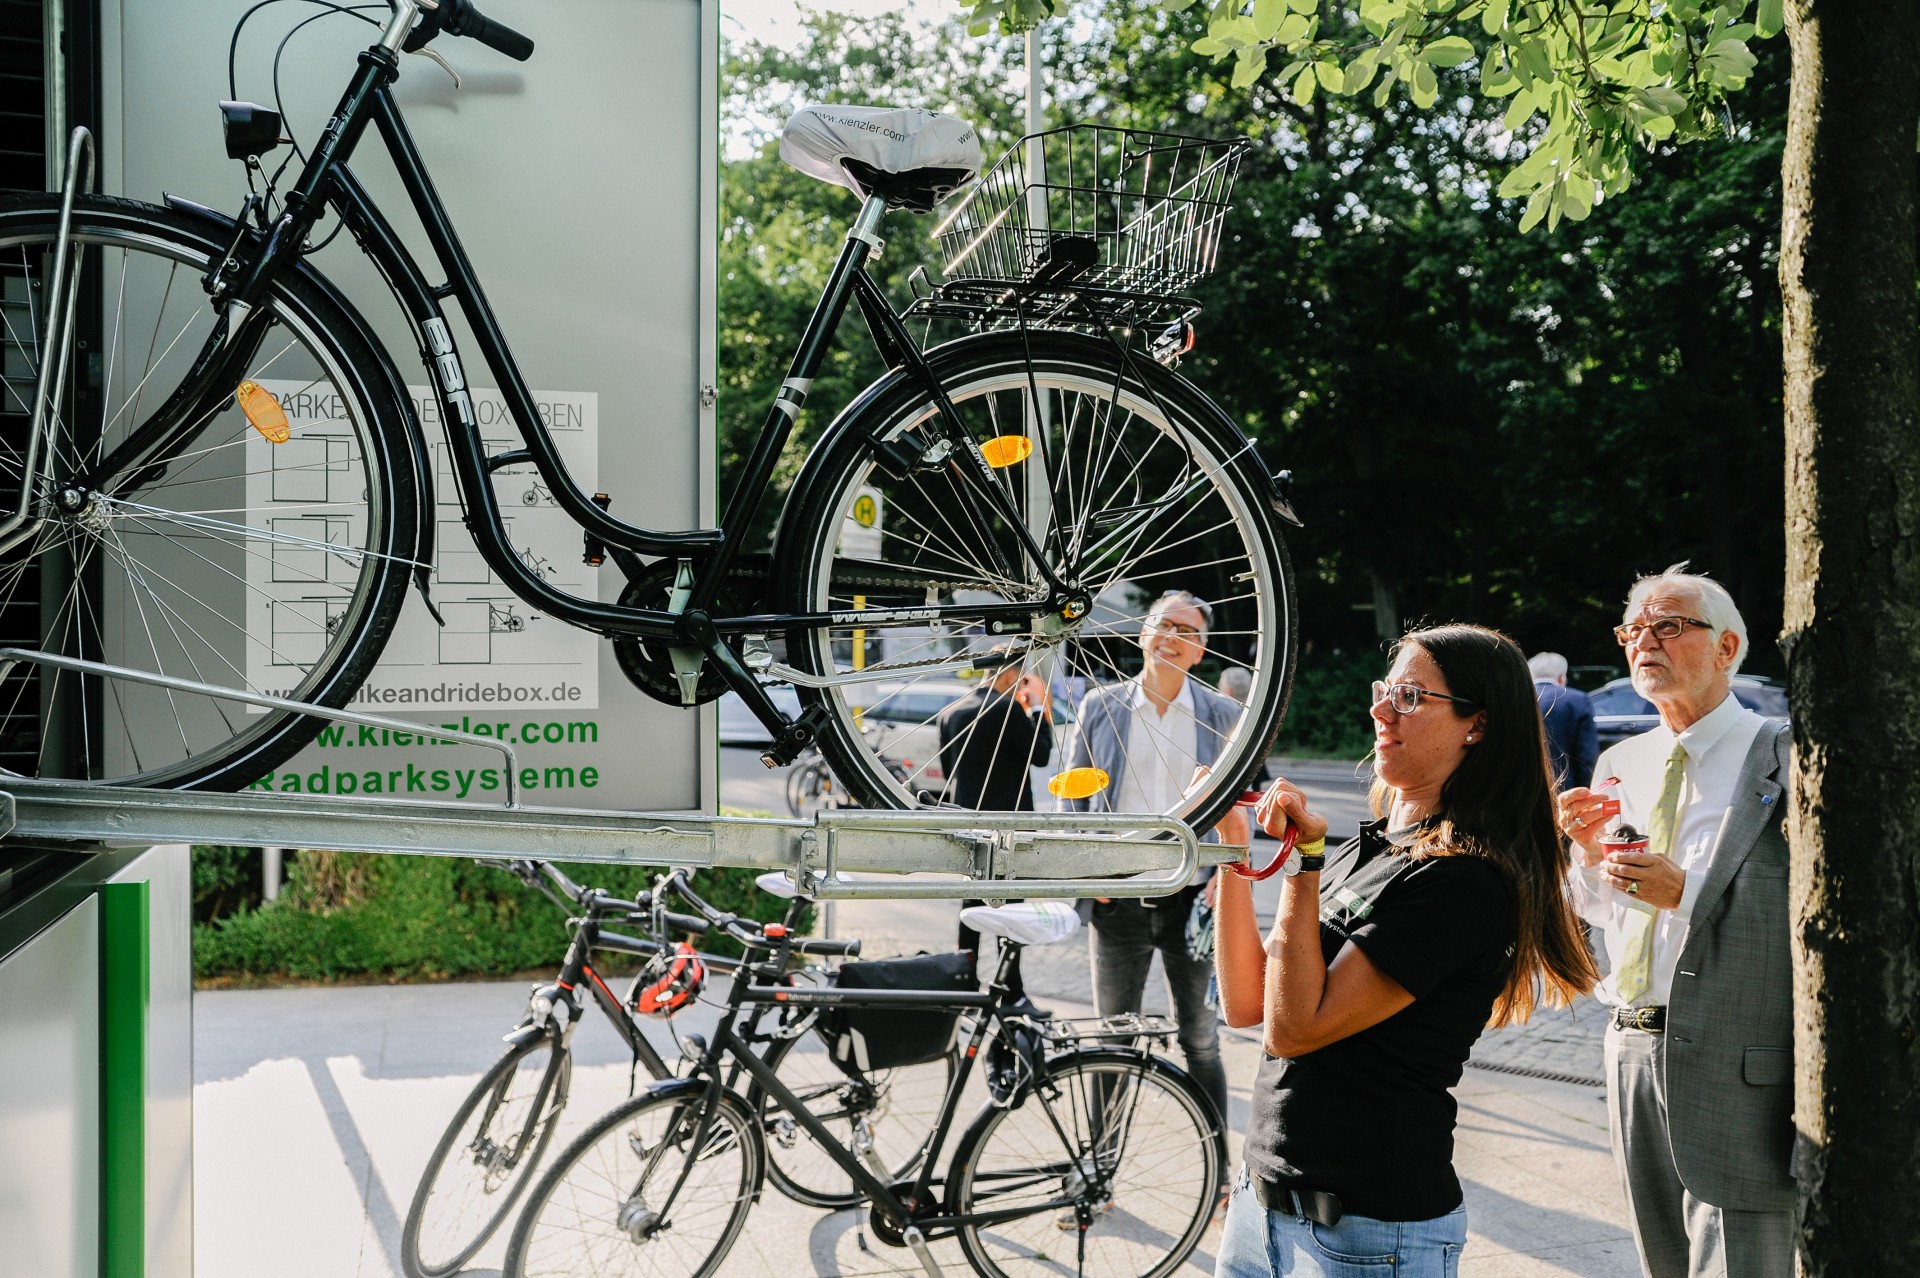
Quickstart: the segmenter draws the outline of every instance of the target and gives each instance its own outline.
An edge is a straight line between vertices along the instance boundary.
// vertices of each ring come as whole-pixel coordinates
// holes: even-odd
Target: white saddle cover
[[[970,179],[978,174],[984,158],[976,129],[958,117],[916,109],[831,105],[803,107],[787,121],[780,144],[780,158],[804,174],[860,193],[842,166],[844,160],[856,159],[884,172],[900,173],[923,168],[963,169]]]
[[[967,907],[961,911],[961,921],[979,933],[1005,937],[1021,945],[1047,945],[1066,939],[1079,928],[1081,920],[1071,902],[1055,900],[1035,900],[1012,903],[996,907],[982,906]]]

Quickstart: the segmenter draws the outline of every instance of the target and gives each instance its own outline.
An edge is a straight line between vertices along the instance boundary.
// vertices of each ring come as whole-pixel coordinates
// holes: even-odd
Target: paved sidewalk
[[[398,1232],[424,1161],[453,1109],[500,1049],[498,1036],[516,1020],[527,989],[523,983],[202,992],[195,997],[196,1278],[396,1278]],[[1596,1088],[1471,1068],[1460,1085],[1456,1165],[1466,1186],[1471,1235],[1462,1273],[1491,1278],[1633,1278],[1637,1270],[1608,1150],[1603,1094]],[[865,1233],[858,1212],[822,1213],[790,1203],[769,1187],[721,1272],[722,1276],[919,1274],[910,1253],[890,1250]],[[869,954],[939,944],[952,935],[953,903],[870,902],[838,907],[839,930],[867,938]],[[574,1095],[559,1140],[627,1095],[629,1061],[611,1029],[596,1014],[577,1032]],[[1079,939],[1029,954],[1028,985],[1063,1014],[1088,1014],[1085,944]],[[1597,1018],[1584,1014],[1482,1042],[1498,1062],[1580,1064],[1584,1032]],[[1243,1131],[1259,1050],[1253,1035],[1229,1031],[1224,1038],[1234,1131]],[[1184,1273],[1196,1278],[1211,1271],[1217,1232],[1210,1232]],[[935,1247],[949,1275],[967,1272],[956,1245]],[[480,1272],[501,1262],[502,1238],[475,1259]],[[699,1031],[703,1010],[682,1028]]]

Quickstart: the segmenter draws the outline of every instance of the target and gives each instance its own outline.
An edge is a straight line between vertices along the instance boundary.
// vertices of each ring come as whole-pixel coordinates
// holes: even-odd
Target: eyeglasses
[[[1615,627],[1613,632],[1621,647],[1631,647],[1638,642],[1642,633],[1650,629],[1656,639],[1663,643],[1679,638],[1689,626],[1712,630],[1710,623],[1698,619],[1676,615],[1657,617],[1649,622],[1634,622]]]
[[[1164,616],[1154,618],[1146,623],[1146,628],[1154,633],[1171,634],[1183,639],[1198,640],[1205,633],[1198,628],[1170,622]]]
[[[1410,715],[1419,708],[1422,698],[1430,698],[1475,707],[1478,703],[1469,699],[1438,692],[1410,684],[1392,684],[1376,681],[1372,685],[1372,705],[1386,700],[1397,715]]]

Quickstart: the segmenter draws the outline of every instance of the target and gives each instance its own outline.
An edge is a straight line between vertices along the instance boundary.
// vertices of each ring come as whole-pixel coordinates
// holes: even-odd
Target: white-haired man
[[[1568,663],[1563,655],[1542,651],[1528,660],[1545,726],[1549,758],[1559,787],[1589,786],[1598,750],[1597,728],[1590,701],[1585,693],[1567,686]]]
[[[1788,778],[1789,729],[1740,706],[1729,686],[1748,649],[1746,626],[1725,588],[1678,565],[1634,584],[1617,637],[1626,650],[1636,689],[1660,711],[1661,726],[1609,748],[1597,761],[1595,788],[1575,787],[1560,796],[1560,823],[1573,844],[1572,894],[1584,918],[1603,930],[1612,969],[1597,993],[1612,1009],[1606,1044],[1611,1134],[1643,1269],[1650,1278],[1785,1278],[1793,1271],[1792,1037],[1786,846],[1781,821]],[[1608,851],[1600,841],[1623,799],[1647,843],[1644,851]]]

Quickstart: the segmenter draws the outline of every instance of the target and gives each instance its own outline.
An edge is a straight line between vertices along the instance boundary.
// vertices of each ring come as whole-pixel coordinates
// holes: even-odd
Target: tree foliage
[[[1588,217],[1600,197],[1621,193],[1633,179],[1634,153],[1665,141],[1704,138],[1720,130],[1728,94],[1745,87],[1758,61],[1748,41],[1780,32],[1783,0],[1423,0],[1208,0],[1206,31],[1191,43],[1194,52],[1232,65],[1231,87],[1244,90],[1271,74],[1285,96],[1305,108],[1320,94],[1367,96],[1378,109],[1402,97],[1420,111],[1431,109],[1464,78],[1450,69],[1476,66],[1479,95],[1508,102],[1500,121],[1521,157],[1499,184],[1500,196],[1526,198],[1520,230]],[[1057,13],[1062,0],[972,0],[971,30],[1022,29]],[[1164,0],[1174,12],[1195,7],[1201,0]]]

